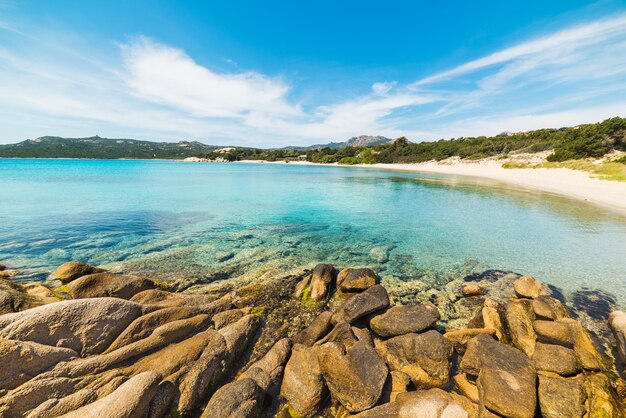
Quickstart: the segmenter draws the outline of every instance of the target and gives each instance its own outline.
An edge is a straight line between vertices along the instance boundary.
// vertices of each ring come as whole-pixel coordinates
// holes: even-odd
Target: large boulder
[[[499,303],[492,299],[485,299],[481,312],[481,316],[484,328],[494,329],[497,340],[504,343],[508,342],[508,338],[502,318],[501,314],[502,308]]]
[[[589,334],[584,328],[579,321],[572,319],[562,319],[562,321],[569,324],[571,328],[574,342],[574,351],[579,363],[583,369],[593,371],[600,371],[605,370],[605,367],[602,358]]]
[[[382,313],[372,317],[370,320],[370,328],[378,335],[384,337],[389,337],[401,335],[409,333],[419,333],[434,326],[436,322],[441,318],[438,310],[433,304],[425,304],[423,305],[411,305],[395,306]]]
[[[515,347],[523,351],[527,356],[532,357],[535,347],[537,337],[533,327],[533,321],[534,319],[531,306],[531,302],[527,300],[511,300],[506,304],[505,311],[505,317],[512,343]]]
[[[549,344],[537,343],[532,359],[536,369],[540,371],[556,373],[563,376],[570,376],[574,375],[580,371],[576,356],[573,350],[562,346]]]
[[[400,371],[410,376],[416,388],[426,389],[437,387],[443,388],[449,384],[451,365],[450,359],[453,353],[453,345],[436,331],[432,330],[422,334],[416,334],[412,333],[392,338],[379,344],[379,350],[384,357],[391,370]]]
[[[202,417],[257,417],[263,404],[263,400],[270,387],[279,380],[284,365],[291,349],[291,341],[286,338],[277,342],[262,359],[254,363],[233,382],[226,384],[215,392],[205,409]]]
[[[626,312],[622,311],[612,311],[609,317],[609,323],[615,337],[617,345],[618,358],[623,369],[626,364]]]
[[[131,298],[132,301],[143,304],[148,304],[163,307],[188,307],[192,306],[199,307],[206,307],[218,304],[222,306],[214,312],[219,312],[231,308],[233,299],[232,295],[228,294],[218,299],[215,295],[201,294],[175,293],[157,289],[150,289],[138,293]]]
[[[536,320],[533,324],[533,328],[537,336],[538,341],[546,343],[562,345],[562,346],[572,348],[574,345],[574,337],[571,322],[566,322],[559,320],[555,321],[541,320]]]
[[[611,383],[608,376],[603,373],[590,373],[583,376],[582,383],[587,399],[586,403],[587,415],[584,417],[614,418],[612,417],[621,418],[624,416],[623,408],[617,403],[615,398],[612,393]]]
[[[293,341],[294,344],[301,344],[307,346],[311,346],[328,332],[331,326],[332,313],[327,310],[316,317],[309,326],[294,336]]]
[[[536,394],[536,370],[524,353],[517,349],[498,342],[488,335],[482,334],[469,341],[466,351],[460,364],[460,368],[465,372],[471,375],[476,376],[481,408],[506,417],[519,418],[534,418],[537,403]]]
[[[371,408],[379,399],[388,374],[388,369],[373,347],[367,341],[359,341],[346,351],[342,345],[331,341],[321,346],[318,355],[319,364],[326,383],[332,395],[336,399],[350,412],[359,412]]]
[[[545,418],[560,418],[564,417],[579,418],[583,416],[585,412],[585,405],[586,395],[579,380],[565,378],[544,376],[540,375],[538,393],[541,416]]]
[[[384,404],[354,416],[354,418],[412,418],[416,417],[433,418],[469,418],[476,415],[475,408],[469,400],[458,395],[452,394],[439,389],[431,389],[429,390],[420,390],[398,394],[396,401]]]
[[[293,416],[313,416],[319,409],[323,400],[327,394],[327,390],[323,380],[320,366],[318,360],[318,346],[310,347],[299,344],[295,344],[292,349],[291,356],[285,367],[283,379],[280,392],[282,397],[287,401]]]
[[[376,284],[376,275],[374,271],[368,268],[347,268],[340,271],[337,277],[337,287],[341,290],[347,292],[359,292],[367,289]]]
[[[289,338],[283,338],[274,344],[270,350],[259,360],[253,363],[249,366],[247,371],[241,374],[238,379],[250,377],[256,380],[258,385],[266,391],[280,380],[283,374],[285,364],[291,353],[292,345]],[[260,375],[264,375],[269,378],[267,382],[256,378]]]
[[[541,295],[532,300],[532,307],[536,317],[539,319],[555,320],[564,318],[568,317],[566,309],[558,300],[546,295]]]
[[[151,335],[155,329],[167,323],[178,320],[190,318],[200,313],[197,309],[192,307],[186,308],[180,308],[174,307],[160,309],[142,316],[134,320],[116,339],[107,349],[105,353],[111,352],[136,341],[138,341]]]
[[[514,290],[517,296],[521,298],[534,298],[538,297],[545,292],[543,285],[533,277],[528,275],[518,278],[513,284]]]
[[[56,269],[54,273],[54,277],[60,281],[65,284],[71,282],[71,281],[83,276],[98,273],[105,272],[105,270],[79,261],[71,261],[63,264]]]
[[[0,337],[13,340],[30,341],[45,345],[68,348],[84,356],[100,353],[108,347],[127,326],[144,313],[143,306],[126,300],[111,298],[94,298],[88,299],[63,301],[30,309],[26,311],[8,314],[0,317]]]
[[[260,411],[265,393],[252,378],[245,378],[228,384],[223,386],[217,390],[205,408],[201,418],[233,417],[234,418],[250,418],[257,417]]]
[[[13,282],[10,279],[0,278],[0,315],[8,313],[18,312],[49,303],[61,300],[61,298],[56,295],[46,286],[42,284],[28,284],[24,285]]]
[[[152,280],[131,276],[108,273],[105,272],[86,275],[74,280],[67,284],[67,292],[74,298],[114,297],[125,299],[130,299],[137,294],[143,291],[156,288],[155,284]]]
[[[0,390],[15,388],[40,373],[54,366],[59,362],[67,360],[78,355],[75,351],[67,348],[53,347],[32,342],[0,339],[0,361],[2,365],[0,368]]]
[[[214,325],[215,329],[219,329],[225,326],[235,322],[242,318],[244,316],[244,312],[240,309],[231,309],[215,314],[212,318]]]
[[[335,279],[335,267],[329,264],[318,264],[313,270],[310,283],[310,300],[316,302],[325,299],[329,294]]]
[[[335,342],[340,344],[346,348],[349,348],[353,345],[359,340],[355,334],[354,329],[346,322],[339,322],[325,337],[315,343],[315,345],[320,345],[324,344],[328,342]]]
[[[389,305],[389,297],[385,288],[379,284],[371,287],[363,292],[353,296],[344,302],[332,318],[333,323],[337,323],[343,321],[351,323],[364,316],[385,308]]]
[[[110,394],[94,402],[61,416],[65,418],[113,418],[140,417],[146,415],[149,410],[151,400],[156,393],[161,377],[159,374],[152,372],[144,372],[131,378]]]

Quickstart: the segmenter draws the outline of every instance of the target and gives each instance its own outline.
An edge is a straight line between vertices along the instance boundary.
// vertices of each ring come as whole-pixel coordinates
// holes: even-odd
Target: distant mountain
[[[0,158],[64,158],[109,159],[182,159],[193,156],[209,154],[224,146],[208,145],[196,141],[158,142],[130,139],[121,139],[104,138],[97,136],[82,138],[68,138],[53,136],[46,136],[35,139],[30,139],[14,144],[0,145]],[[351,138],[344,142],[334,142],[303,147],[294,146],[282,148],[282,150],[315,150],[325,148],[340,149],[350,146],[371,146],[391,143],[394,140],[381,136],[367,136],[366,135]],[[242,149],[246,147],[236,147]]]
[[[326,148],[336,149],[340,149],[352,146],[372,146],[388,144],[393,142],[395,140],[382,136],[374,136],[362,135],[357,137],[353,137],[346,141],[342,142],[332,142],[325,144],[318,144],[310,146],[291,146],[282,148],[288,150],[314,150]]]
[[[203,153],[211,152],[221,147],[212,145],[208,145],[195,141],[182,141],[174,143],[145,141],[132,139],[120,139],[102,138],[98,136],[83,138],[66,138],[51,136],[46,136],[31,140],[27,140],[14,144],[0,145],[0,157],[47,158],[83,158],[106,159],[180,159]]]

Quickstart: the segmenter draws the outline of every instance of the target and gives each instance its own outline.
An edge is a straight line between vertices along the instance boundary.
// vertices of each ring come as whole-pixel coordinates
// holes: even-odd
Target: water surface
[[[25,271],[23,278],[44,278],[62,262],[77,259],[118,269],[172,278],[183,277],[217,280],[236,275],[263,263],[274,262],[285,268],[326,261],[342,265],[365,265],[374,267],[382,275],[393,275],[404,280],[422,280],[436,285],[452,276],[492,268],[531,274],[570,293],[584,287],[602,289],[616,295],[621,305],[626,299],[626,217],[585,203],[541,192],[514,189],[506,185],[451,176],[408,173],[358,168],[263,164],[211,164],[156,161],[0,159],[0,262]]]

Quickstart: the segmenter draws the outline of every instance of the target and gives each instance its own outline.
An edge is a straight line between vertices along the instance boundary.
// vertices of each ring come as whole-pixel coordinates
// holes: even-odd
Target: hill
[[[195,141],[182,141],[174,143],[145,141],[133,139],[120,139],[102,138],[98,136],[83,138],[66,138],[51,136],[45,136],[33,140],[29,139],[15,144],[0,145],[0,157],[43,158],[82,158],[105,159],[180,159],[195,155],[214,151],[218,146],[208,145]]]
[[[353,137],[346,141],[342,142],[332,142],[325,144],[317,144],[309,146],[290,146],[282,148],[282,150],[303,150],[301,151],[318,150],[326,148],[338,150],[347,147],[366,146],[372,146],[388,144],[392,143],[395,140],[382,136],[374,136],[362,135],[357,137]]]

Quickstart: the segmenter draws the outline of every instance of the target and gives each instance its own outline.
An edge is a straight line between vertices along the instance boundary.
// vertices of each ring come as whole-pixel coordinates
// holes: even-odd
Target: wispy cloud
[[[233,66],[232,71],[217,70],[201,64],[182,49],[144,37],[137,37],[106,48],[91,48],[57,39],[49,33],[38,36],[36,31],[0,23],[0,54],[0,116],[4,129],[0,141],[9,142],[45,134],[131,136],[165,140],[191,138],[212,142],[268,146],[338,140],[364,133],[394,136],[405,135],[414,140],[477,134],[491,134],[506,130],[524,130],[547,126],[562,126],[592,121],[616,115],[626,116],[626,55],[626,14],[620,14],[570,27],[517,44],[410,83],[402,84],[392,80],[361,86],[362,94],[347,96],[338,90],[334,102],[299,101],[293,92],[301,87],[284,75],[270,75]],[[308,92],[307,98],[315,97],[314,92]]]

